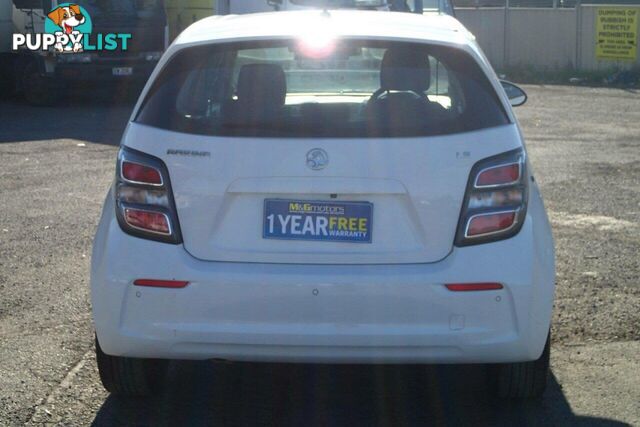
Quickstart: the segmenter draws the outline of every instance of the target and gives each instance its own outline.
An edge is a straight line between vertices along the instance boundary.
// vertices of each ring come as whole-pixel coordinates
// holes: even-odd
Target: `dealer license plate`
[[[340,202],[299,200],[265,199],[264,204],[263,229],[263,238],[272,239],[306,240],[315,241],[332,241],[362,243],[372,243],[372,214],[373,204],[368,202]]]
[[[133,71],[132,67],[113,67],[112,70],[112,74],[115,76],[127,76],[132,75]]]

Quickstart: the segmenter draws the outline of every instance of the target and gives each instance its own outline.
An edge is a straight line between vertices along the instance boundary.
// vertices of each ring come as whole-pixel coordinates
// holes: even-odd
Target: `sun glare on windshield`
[[[317,31],[301,36],[297,45],[298,53],[305,57],[316,59],[326,58],[334,52],[336,47],[336,39],[332,34],[325,31]]]

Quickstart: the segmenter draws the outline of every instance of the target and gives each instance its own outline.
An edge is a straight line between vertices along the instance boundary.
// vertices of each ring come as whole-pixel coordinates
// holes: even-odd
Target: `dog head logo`
[[[54,47],[57,52],[79,52],[83,50],[83,34],[90,34],[92,29],[91,18],[85,9],[80,5],[73,3],[62,3],[47,14],[47,19],[45,23],[45,32],[56,35],[57,41]]]
[[[47,15],[55,24],[63,29],[66,34],[71,34],[74,28],[84,23],[86,20],[80,8],[77,4],[69,4],[68,6],[55,8]]]

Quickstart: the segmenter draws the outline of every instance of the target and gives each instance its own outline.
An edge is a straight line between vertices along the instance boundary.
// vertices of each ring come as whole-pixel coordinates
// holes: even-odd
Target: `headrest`
[[[429,59],[426,53],[418,51],[414,48],[407,47],[399,48],[395,47],[387,50],[384,55],[381,66],[380,77],[380,81],[381,89],[385,90],[425,92],[430,87],[430,72]]]
[[[238,101],[242,104],[257,104],[263,106],[283,106],[285,102],[286,92],[286,83],[285,74],[281,66],[276,64],[248,64],[241,67],[238,79],[237,91]]]

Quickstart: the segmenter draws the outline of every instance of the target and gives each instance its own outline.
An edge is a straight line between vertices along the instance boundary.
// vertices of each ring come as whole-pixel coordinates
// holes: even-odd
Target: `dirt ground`
[[[113,178],[116,148],[133,103],[91,99],[73,100],[53,108],[32,108],[17,100],[0,101],[0,426],[47,424],[72,425],[410,425],[640,425],[640,141],[640,93],[629,90],[554,86],[526,86],[530,101],[516,110],[527,140],[529,153],[554,229],[557,253],[557,289],[553,324],[552,375],[549,389],[542,402],[505,404],[488,399],[481,370],[474,367],[425,367],[217,365],[207,362],[172,363],[165,392],[148,399],[119,399],[109,396],[100,385],[95,364],[88,281],[91,244],[103,199]]]

